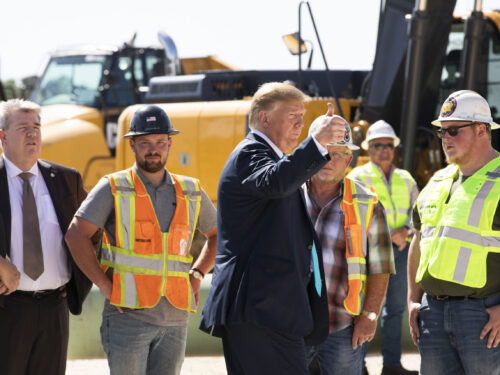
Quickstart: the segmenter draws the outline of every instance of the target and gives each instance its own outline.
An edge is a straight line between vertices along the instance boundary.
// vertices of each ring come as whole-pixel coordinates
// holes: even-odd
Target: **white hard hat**
[[[327,146],[344,146],[351,150],[359,150],[359,146],[353,143],[352,138],[352,133],[349,125],[347,121],[342,117],[337,115],[333,115],[332,118],[336,118],[342,120],[344,123],[345,129],[344,138],[341,142],[333,143],[328,143]],[[315,119],[311,125],[309,129],[308,135],[311,136],[312,132],[321,124],[323,119],[327,116],[323,115]]]
[[[366,139],[360,144],[364,150],[368,150],[369,146],[369,142],[375,139],[382,138],[392,138],[394,141],[394,147],[397,147],[400,143],[400,139],[396,135],[393,129],[390,124],[383,120],[378,120],[369,127],[367,132]]]
[[[500,125],[494,123],[491,114],[490,108],[487,101],[482,96],[475,92],[470,90],[461,90],[450,94],[442,106],[439,117],[438,119],[433,121],[431,125],[440,126],[442,121],[465,121],[485,123],[489,124],[493,130],[500,128]]]

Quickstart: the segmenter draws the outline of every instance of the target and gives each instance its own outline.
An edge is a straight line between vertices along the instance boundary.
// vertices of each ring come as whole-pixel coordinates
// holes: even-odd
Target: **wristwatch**
[[[204,276],[203,272],[196,268],[194,268],[189,270],[189,275],[191,275],[195,278],[201,281],[203,280]]]
[[[377,313],[372,311],[368,312],[363,310],[362,313],[364,315],[368,318],[368,320],[372,321],[376,321],[378,317]]]

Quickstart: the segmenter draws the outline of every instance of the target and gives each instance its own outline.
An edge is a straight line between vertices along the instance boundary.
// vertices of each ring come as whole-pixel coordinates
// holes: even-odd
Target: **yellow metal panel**
[[[199,177],[205,190],[214,202],[216,201],[218,183],[220,175],[228,157],[237,144],[246,136],[247,116],[250,106],[250,101],[233,101],[206,103],[201,113],[199,133],[199,154],[200,162]]]
[[[100,112],[94,108],[70,104],[62,104],[56,105],[42,106],[41,118],[43,126],[58,126],[62,121],[73,119],[79,119],[94,124],[103,130],[103,118]]]
[[[187,75],[195,73],[199,71],[216,70],[238,70],[237,68],[227,63],[215,56],[209,56],[204,57],[182,58],[181,62],[183,74]]]
[[[497,31],[500,31],[500,11],[496,10],[498,11],[486,11],[485,10],[484,15],[492,21],[496,27]]]
[[[92,123],[78,119],[73,119],[51,124],[46,126],[42,124],[42,147],[41,158],[56,162],[76,169],[81,173],[86,187],[92,186],[98,181],[95,177],[88,181],[86,180],[89,163],[97,159],[111,159],[110,153],[105,141],[102,129]]]

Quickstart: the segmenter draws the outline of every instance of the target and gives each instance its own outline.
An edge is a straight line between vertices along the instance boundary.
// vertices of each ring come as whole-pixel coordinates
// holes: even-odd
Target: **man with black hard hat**
[[[183,362],[186,340],[188,313],[196,312],[201,279],[214,265],[216,245],[216,211],[197,179],[170,173],[165,167],[173,136],[180,132],[173,128],[169,118],[163,109],[152,104],[138,109],[133,116],[129,132],[123,137],[128,138],[136,159],[135,166],[104,177],[91,192],[75,215],[66,236],[66,240],[77,263],[85,273],[98,287],[106,299],[101,330],[102,344],[107,355],[111,374],[179,374]],[[206,235],[208,240],[195,264],[190,253],[191,244],[196,230]],[[105,229],[100,258],[96,257],[89,239],[100,228]]]

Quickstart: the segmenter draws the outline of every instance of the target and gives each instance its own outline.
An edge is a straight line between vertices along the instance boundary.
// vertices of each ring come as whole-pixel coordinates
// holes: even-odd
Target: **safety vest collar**
[[[356,171],[356,175],[360,177],[367,185],[372,186],[375,190],[379,199],[383,203],[388,223],[391,228],[398,228],[404,225],[407,221],[410,208],[410,197],[414,182],[411,177],[405,170],[398,169],[392,164],[388,181],[380,166],[370,161],[362,166]]]

